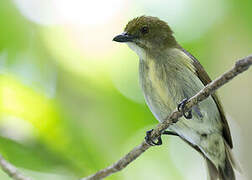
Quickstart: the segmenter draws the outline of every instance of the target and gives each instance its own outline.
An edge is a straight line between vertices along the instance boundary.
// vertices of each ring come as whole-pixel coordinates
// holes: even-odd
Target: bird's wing
[[[221,118],[221,119],[223,123],[223,135],[226,141],[230,147],[231,148],[233,148],[233,145],[230,131],[227,120],[225,116],[225,114],[220,101],[217,95],[214,93],[212,96],[218,108]],[[197,59],[192,55],[184,49],[182,47],[183,52],[193,60],[193,64],[195,68],[197,74],[199,78],[204,85],[206,85],[211,82],[211,80],[207,73]]]

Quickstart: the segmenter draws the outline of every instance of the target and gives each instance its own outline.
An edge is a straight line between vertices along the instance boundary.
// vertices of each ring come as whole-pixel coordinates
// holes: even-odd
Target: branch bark
[[[252,64],[252,55],[249,56],[236,62],[234,67],[207,85],[199,92],[188,100],[185,106],[185,110],[187,111],[200,102],[204,100],[214,93],[217,89],[221,87],[232,79],[239,74],[247,70]],[[130,152],[113,164],[99,171],[94,174],[87,177],[82,178],[81,180],[97,180],[102,179],[125,168],[126,167],[143,153],[151,147],[152,146],[148,145],[144,140],[140,145],[137,146],[133,149]],[[164,131],[172,124],[177,122],[178,118],[182,117],[182,113],[176,110],[174,110],[166,119],[164,122],[158,124],[151,134],[151,138],[152,140],[156,140],[162,133]]]
[[[3,171],[11,177],[12,179],[17,180],[32,180],[31,178],[27,177],[26,177],[19,172],[16,167],[11,164],[8,162],[0,155],[0,165]]]

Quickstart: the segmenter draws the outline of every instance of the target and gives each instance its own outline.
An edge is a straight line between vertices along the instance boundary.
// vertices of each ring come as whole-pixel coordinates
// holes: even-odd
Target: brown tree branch
[[[186,104],[185,109],[187,111],[200,102],[207,98],[212,94],[219,88],[228,82],[236,76],[241,73],[247,70],[252,63],[252,55],[249,56],[236,62],[234,67],[230,70],[222,75],[218,78],[207,85],[199,92],[194,96],[189,99]],[[133,149],[127,154],[116,162],[110,166],[99,171],[94,174],[87,177],[80,179],[83,180],[97,180],[102,179],[125,168],[126,166],[137,158],[148,149],[152,146],[148,145],[144,140],[140,145],[137,146]],[[173,123],[176,123],[178,120],[178,118],[182,117],[182,113],[176,110],[170,115],[167,118],[164,122],[158,124],[151,134],[151,139],[154,140],[158,138],[162,133],[165,130]]]
[[[11,164],[8,162],[0,155],[0,165],[3,171],[11,177],[12,179],[17,180],[32,180],[31,178],[27,177],[26,177],[19,172],[16,167]]]

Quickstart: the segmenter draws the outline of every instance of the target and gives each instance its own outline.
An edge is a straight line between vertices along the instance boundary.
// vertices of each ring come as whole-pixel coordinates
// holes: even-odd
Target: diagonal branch
[[[0,155],[0,166],[5,173],[9,175],[12,179],[17,180],[32,180],[31,178],[23,176],[17,169],[17,168],[8,162]]]
[[[187,111],[200,102],[207,98],[212,94],[219,88],[221,87],[232,79],[239,74],[247,70],[252,64],[252,55],[247,57],[236,62],[235,66],[230,70],[222,75],[218,78],[207,85],[199,92],[194,96],[188,100],[185,107],[185,111]],[[87,177],[80,179],[83,180],[97,180],[102,179],[125,168],[129,164],[132,162],[148,149],[152,147],[144,141],[133,149],[127,154],[116,162],[110,166],[99,171],[94,174]],[[157,125],[155,129],[151,132],[151,139],[154,140],[158,138],[162,133],[165,130],[172,124],[177,122],[178,118],[182,117],[182,113],[176,110],[167,117],[165,121]],[[8,162],[0,155],[0,166],[5,173],[9,175],[12,179],[17,180],[32,180],[31,178],[23,176],[17,169],[17,168]]]
[[[225,73],[207,85],[199,92],[194,96],[189,99],[186,104],[185,109],[187,111],[200,102],[204,100],[214,93],[217,89],[221,87],[232,79],[239,74],[247,70],[252,63],[252,55],[249,56],[236,62],[235,66],[230,70]],[[152,146],[148,145],[144,140],[140,145],[137,146],[133,149],[127,154],[116,162],[110,166],[103,169],[90,176],[80,179],[82,180],[97,180],[102,179],[125,168],[128,164],[132,162],[148,149]],[[152,131],[151,135],[151,139],[154,140],[158,138],[162,133],[165,130],[173,123],[176,123],[178,120],[178,118],[182,117],[182,113],[176,110],[171,114],[171,115],[167,117],[165,121],[157,125],[155,129]]]

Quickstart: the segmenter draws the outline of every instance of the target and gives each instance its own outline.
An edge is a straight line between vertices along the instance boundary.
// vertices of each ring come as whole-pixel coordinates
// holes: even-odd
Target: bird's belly
[[[162,122],[169,116],[171,112],[177,108],[177,104],[181,102],[185,98],[189,98],[197,93],[196,89],[195,92],[184,90],[183,86],[174,88],[173,84],[162,81],[157,78],[145,76],[144,79],[140,79],[145,82],[141,82],[146,102],[151,111],[158,121]],[[217,107],[212,97],[210,97],[199,104],[199,106],[193,108],[192,114],[194,118],[190,119],[180,118],[178,122],[170,126],[169,129],[170,130],[177,133],[184,139],[195,145],[199,145],[201,141],[201,134],[210,134],[214,132],[221,132],[221,123]],[[189,88],[191,85],[192,87],[199,86],[195,88],[199,90],[204,86],[200,84],[193,85],[195,86],[189,84]]]
[[[202,134],[211,134],[212,132],[216,132],[220,131],[221,127],[219,120],[218,113],[217,113],[213,111],[209,111],[208,108],[209,104],[212,104],[212,98],[210,99],[205,100],[207,101],[201,103],[199,107],[200,113],[200,115],[196,112],[193,109],[192,115],[193,113],[193,118],[191,119],[186,119],[182,116],[177,123],[172,125],[168,128],[171,131],[175,132],[180,135],[180,136],[193,144],[197,145],[200,143]],[[153,92],[152,90],[152,94],[151,96],[145,95],[146,97],[146,101],[155,118],[161,122],[164,121],[177,106],[177,103],[174,103],[173,100],[166,99],[162,100],[159,99],[160,95],[158,92]],[[176,101],[180,103],[181,100]]]
[[[197,114],[193,109],[192,113],[193,115],[192,119],[187,119],[183,117],[180,118],[178,122],[172,125],[167,129],[171,131],[175,132],[184,139],[195,145],[200,145],[200,144],[202,140],[202,135],[206,134],[219,133],[221,132],[221,123],[219,115],[216,111],[210,111],[208,110],[209,106],[209,104],[211,104],[212,99],[208,99],[204,101],[206,102],[202,102],[199,107],[201,115]],[[161,122],[165,120],[176,107],[176,104],[170,106],[166,104],[172,104],[171,102],[167,103],[167,102],[158,101],[149,97],[148,100],[146,100],[149,107],[156,118]],[[158,94],[154,95],[158,97]]]

